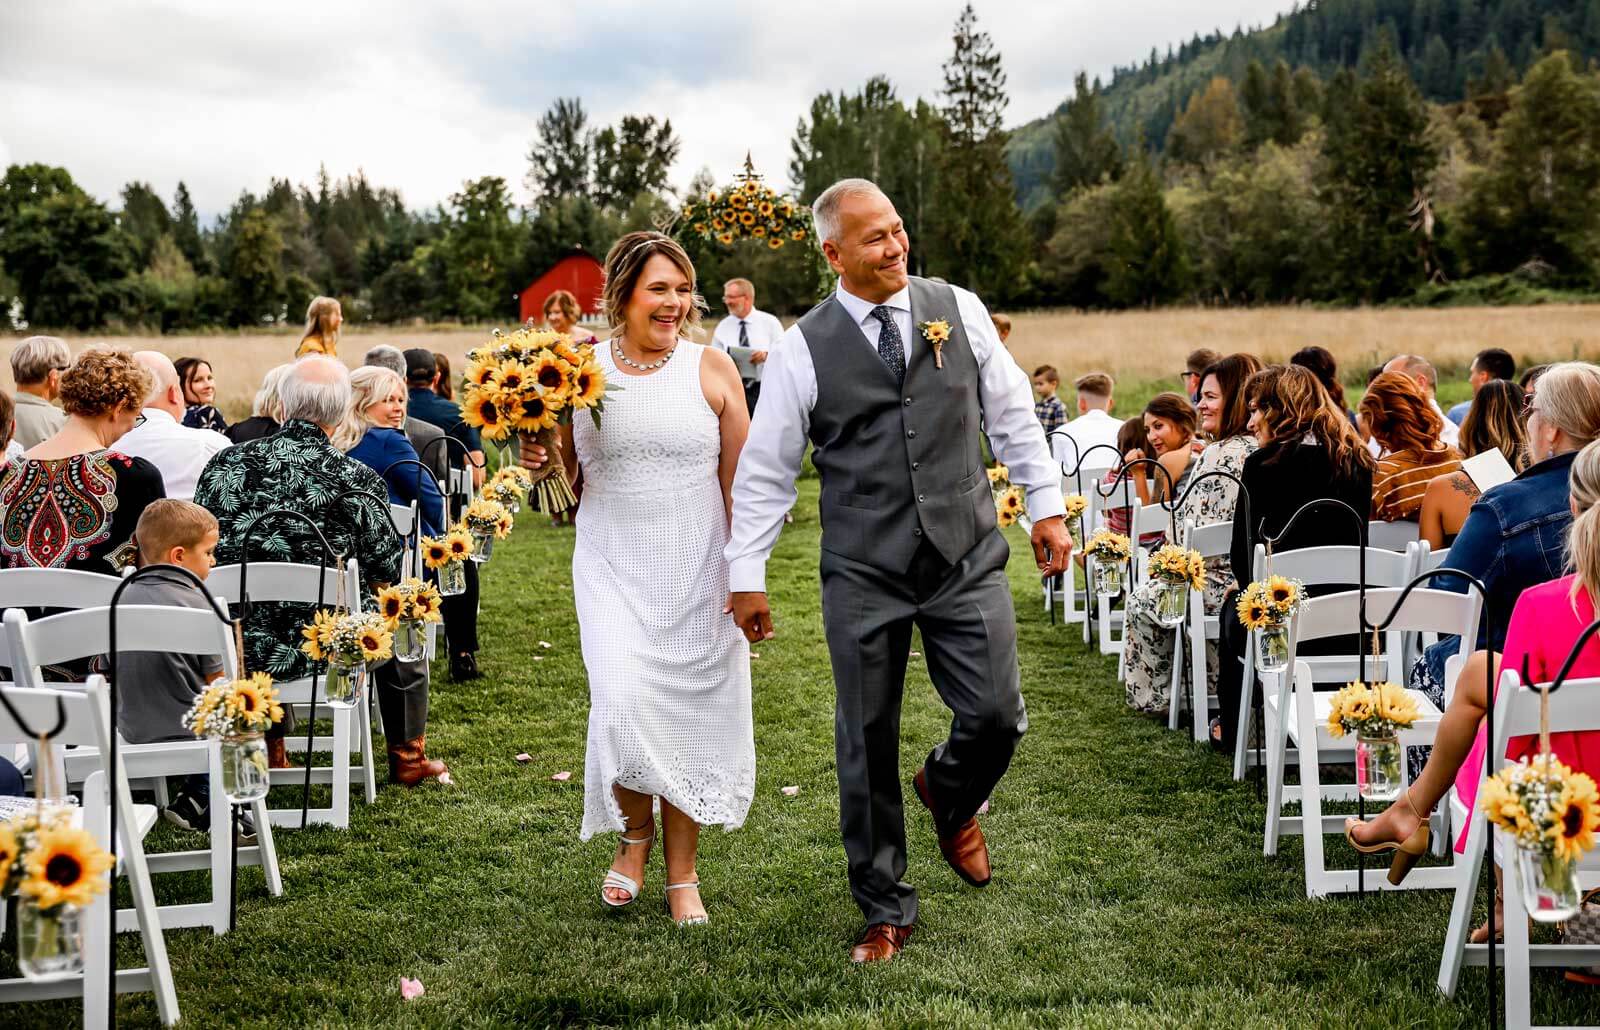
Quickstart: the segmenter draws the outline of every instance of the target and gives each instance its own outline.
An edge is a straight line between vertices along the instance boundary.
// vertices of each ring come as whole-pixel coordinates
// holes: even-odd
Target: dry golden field
[[[1174,381],[1189,350],[1205,346],[1224,353],[1248,350],[1268,360],[1283,360],[1301,346],[1314,343],[1328,347],[1338,358],[1349,382],[1361,382],[1361,370],[1401,352],[1421,353],[1437,363],[1446,379],[1460,378],[1475,352],[1489,346],[1505,347],[1523,364],[1577,357],[1600,360],[1600,305],[1548,305],[1521,308],[1389,309],[1318,310],[1303,308],[1233,309],[1168,309],[1149,312],[1091,313],[1051,310],[1015,312],[1010,348],[1027,371],[1039,364],[1054,364],[1066,380],[1091,369],[1104,370],[1141,394],[1160,379]],[[221,404],[232,418],[244,415],[264,371],[290,357],[300,334],[297,327],[279,332],[154,337],[81,335],[69,338],[75,348],[103,341],[132,349],[153,348],[174,356],[193,355],[208,359],[216,370]],[[400,348],[420,346],[447,354],[458,372],[465,350],[489,337],[487,328],[359,328],[344,333],[340,356],[353,365],[370,346],[385,342]],[[11,387],[8,361],[0,364],[0,384]],[[0,350],[8,355],[15,338],[0,338]]]

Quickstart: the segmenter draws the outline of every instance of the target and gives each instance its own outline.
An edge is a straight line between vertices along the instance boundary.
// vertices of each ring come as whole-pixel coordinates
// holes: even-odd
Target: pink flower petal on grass
[[[515,756],[515,761],[521,764],[526,764],[532,762],[532,756],[527,753],[520,753]]]
[[[980,807],[977,813],[979,815],[984,815],[988,813],[990,809],[990,801],[986,800]]]
[[[798,785],[782,786],[781,791],[783,795],[791,797],[798,795],[800,788]]]
[[[551,777],[552,780],[558,782],[565,782],[571,779],[572,773],[569,771],[561,771],[554,773]]]
[[[420,980],[401,976],[399,980],[400,993],[403,999],[409,1001],[425,994],[425,988]]]
[[[449,771],[447,770],[439,775],[438,779],[441,784],[448,785],[453,785],[453,780]]]
[[[921,658],[921,652],[913,650],[909,652],[909,657],[914,658]]]

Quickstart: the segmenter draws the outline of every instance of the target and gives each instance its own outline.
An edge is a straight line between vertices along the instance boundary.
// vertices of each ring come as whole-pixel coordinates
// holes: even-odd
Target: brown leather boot
[[[278,769],[291,768],[288,758],[285,737],[266,737],[269,768]]]
[[[437,778],[448,772],[446,765],[440,761],[428,759],[424,752],[425,744],[425,734],[409,741],[388,747],[390,781],[406,786],[414,786],[426,779]]]

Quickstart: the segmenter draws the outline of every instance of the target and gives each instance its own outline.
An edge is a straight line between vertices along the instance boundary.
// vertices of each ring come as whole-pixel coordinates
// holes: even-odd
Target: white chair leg
[[[1298,762],[1300,774],[1301,818],[1307,898],[1326,896],[1329,888],[1324,848],[1318,738],[1312,687],[1309,676],[1301,677],[1296,669],[1287,669],[1279,677],[1293,676],[1295,682]],[[1286,723],[1285,712],[1280,709],[1280,721]]]
[[[271,821],[265,797],[252,802],[252,810],[257,830],[258,845],[261,865],[265,876],[269,892],[273,896],[282,896],[284,889],[276,851]]]
[[[1245,777],[1251,730],[1251,717],[1253,713],[1253,696],[1255,684],[1254,649],[1255,645],[1254,634],[1248,634],[1243,659],[1234,762],[1234,781],[1242,781]]]
[[[1268,857],[1276,856],[1282,836],[1281,829],[1287,744],[1283,739],[1287,734],[1285,726],[1280,726],[1278,716],[1268,707],[1263,710],[1267,745],[1265,750],[1267,787],[1266,813],[1263,844],[1263,854]]]
[[[128,879],[139,924],[150,981],[150,988],[155,997],[161,1022],[169,1027],[179,1020],[178,1002],[145,856],[133,818],[133,806],[125,782],[120,782],[114,801],[118,806],[118,832],[123,870]],[[94,773],[85,782],[85,795],[96,789],[104,789],[103,773]],[[99,917],[103,920],[107,917],[102,910]],[[102,895],[100,900],[107,901],[108,895]],[[107,977],[103,974],[99,979],[103,983]]]
[[[348,708],[335,708],[333,712],[333,730],[331,743],[333,763],[332,780],[332,824],[342,829],[349,827],[351,754],[352,710]]]
[[[108,991],[109,966],[112,954],[112,944],[108,923],[110,916],[108,910],[112,896],[111,892],[104,892],[93,899],[85,914],[83,980],[83,1027],[99,1027],[111,1025],[108,1018],[113,1000]]]
[[[1480,826],[1475,826],[1469,835],[1466,852],[1457,859],[1456,868],[1458,877],[1437,980],[1438,989],[1448,998],[1453,998],[1459,983],[1460,974],[1471,929],[1471,917],[1482,871],[1484,846]],[[1474,822],[1482,824],[1481,817]]]
[[[1168,726],[1169,730],[1175,731],[1179,728],[1182,704],[1182,688],[1184,667],[1184,627],[1181,623],[1172,633],[1172,649],[1171,674],[1169,680],[1168,698],[1169,702]]]
[[[211,897],[211,926],[216,936],[228,933],[233,879],[233,861],[232,836],[234,832],[233,809],[224,792],[221,772],[220,741],[214,738],[209,743],[209,811],[211,825],[209,829]]]
[[[372,712],[365,706],[360,706],[359,726],[356,728],[359,738],[363,793],[365,804],[372,805],[376,800],[376,791],[374,761],[373,726]]]
[[[1529,929],[1518,875],[1514,869],[1508,869],[1502,877],[1505,945],[1503,950],[1504,966],[1504,1025],[1507,1030],[1524,1030],[1531,1025],[1531,986],[1529,940]],[[1494,831],[1497,840],[1506,842],[1507,847],[1496,847],[1497,854],[1514,854],[1515,845],[1497,827]]]

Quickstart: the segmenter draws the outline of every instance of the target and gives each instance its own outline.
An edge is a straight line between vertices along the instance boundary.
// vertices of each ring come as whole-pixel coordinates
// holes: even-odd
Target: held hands
[[[1032,529],[1031,541],[1041,576],[1053,577],[1067,570],[1071,559],[1072,543],[1064,518],[1060,515],[1034,522]]]
[[[546,449],[525,436],[519,438],[519,453],[520,465],[524,468],[534,471],[541,469],[546,463],[548,459]]]
[[[768,605],[767,595],[763,592],[732,592],[724,614],[731,614],[748,641],[753,643],[774,638],[772,618]]]

